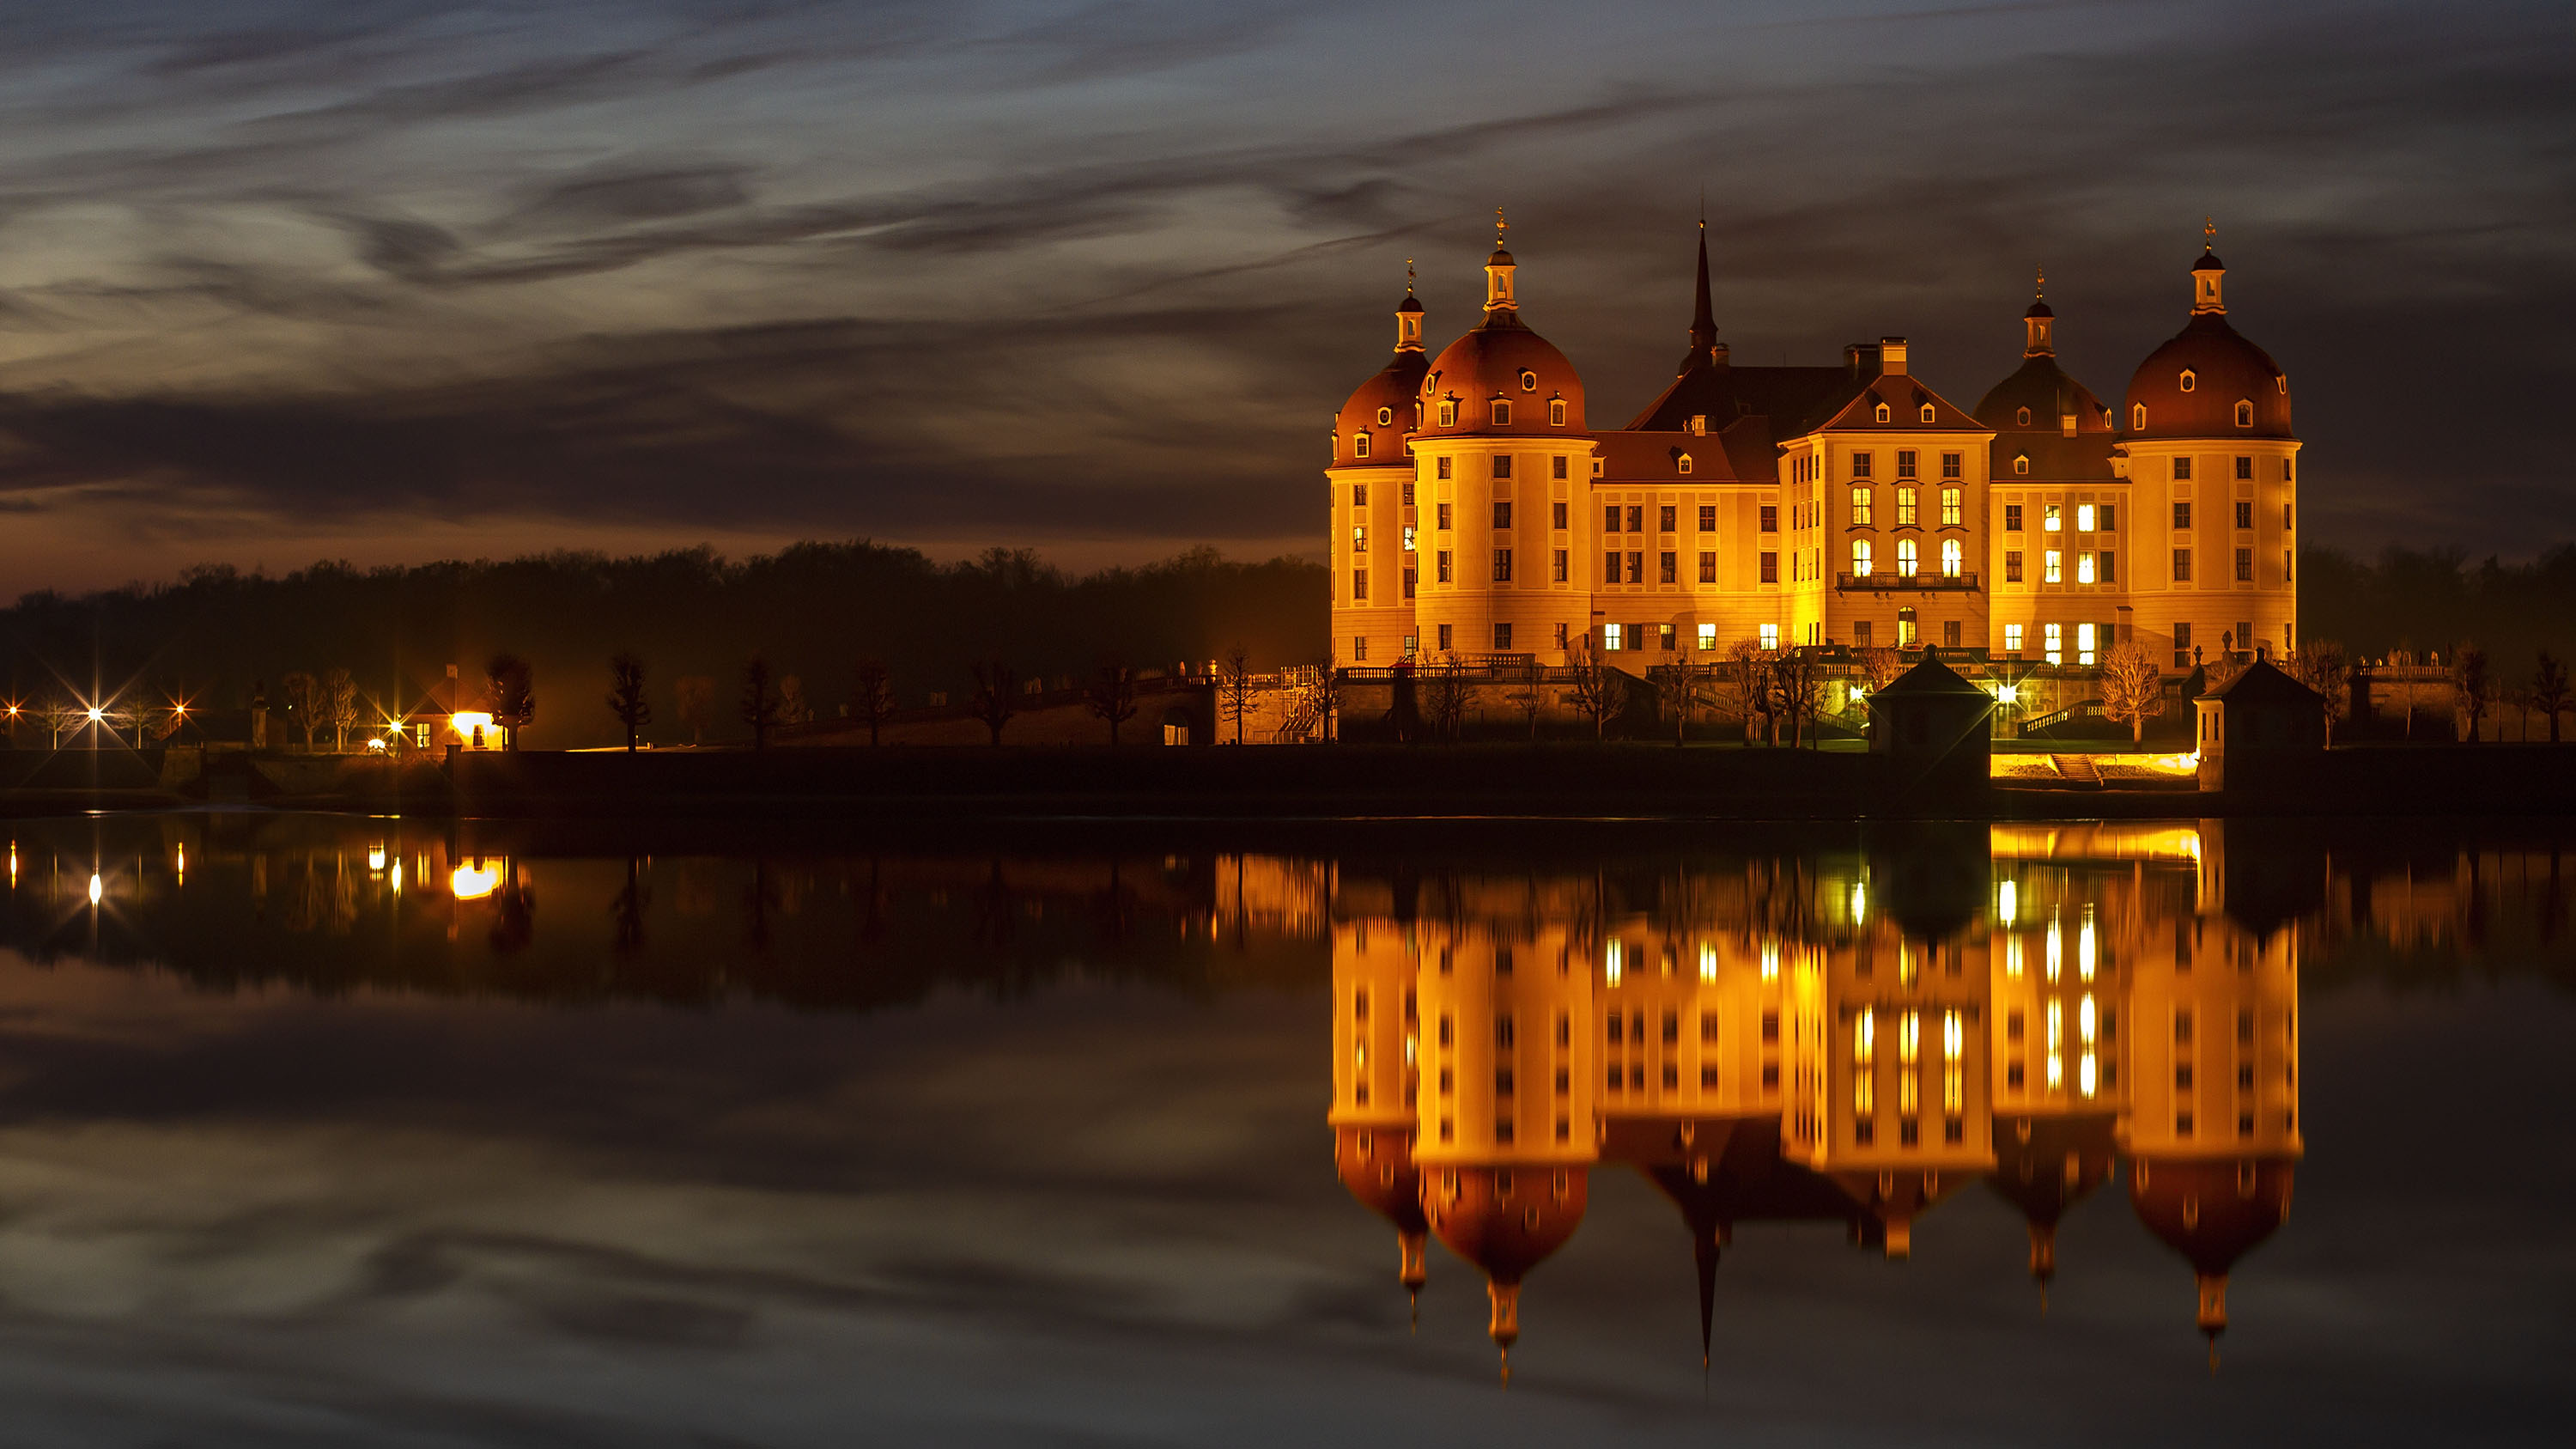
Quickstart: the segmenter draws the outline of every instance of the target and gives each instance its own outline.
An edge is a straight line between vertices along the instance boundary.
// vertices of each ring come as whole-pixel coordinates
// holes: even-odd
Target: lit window
[[[1942,573],[1945,578],[1956,579],[1962,577],[1964,560],[1964,545],[1959,539],[1943,540],[1941,551]]]
[[[1866,539],[1858,539],[1853,541],[1851,549],[1852,563],[1852,572],[1855,577],[1865,578],[1871,575],[1873,566],[1871,541]]]
[[[1776,650],[1779,646],[1779,625],[1772,623],[1766,623],[1759,626],[1759,647],[1766,651]]]
[[[1917,490],[1911,487],[1904,487],[1896,490],[1896,526],[1901,527],[1912,527],[1917,525]]]
[[[1897,623],[1897,646],[1901,649],[1911,648],[1918,644],[1916,611],[1912,607],[1899,608]]]
[[[1412,524],[1402,525],[1401,549],[1405,552],[1415,552],[1417,548],[1417,526]]]
[[[2080,532],[2090,532],[2095,530],[2095,511],[2093,505],[2078,505],[2076,512],[2076,529]]]
[[[2004,646],[2007,653],[2017,656],[2022,648],[2023,626],[2017,623],[2004,626]]]
[[[1899,577],[1913,578],[1917,573],[1918,559],[1917,541],[1911,538],[1898,540],[1897,547],[1897,570]]]
[[[1567,404],[1563,399],[1550,401],[1549,420],[1552,425],[1561,426],[1565,425],[1568,419]],[[1559,459],[1561,469],[1563,460]],[[1561,470],[1558,476],[1563,476]]]
[[[1606,652],[1616,652],[1622,648],[1622,625],[1607,622],[1603,627],[1603,647]]]
[[[2097,627],[2091,623],[2079,623],[2076,628],[2076,644],[2079,666],[2088,667],[2094,663],[2097,638]]]
[[[2063,663],[2062,651],[2063,641],[2061,623],[2043,623],[2043,643],[2046,662],[2052,665],[2058,665]]]
[[[1716,624],[1707,622],[1697,624],[1696,636],[1698,650],[1711,651],[1717,647],[1716,634]]]
[[[1363,554],[1368,551],[1368,529],[1364,526],[1356,526],[1351,530],[1352,538],[1352,553]]]
[[[1855,485],[1851,490],[1851,524],[1859,526],[1870,526],[1873,522],[1874,506],[1874,489],[1864,485]]]
[[[2076,557],[2077,571],[2077,583],[2082,584],[2090,584],[2095,582],[2095,556],[2088,552],[2079,552]]]
[[[2049,532],[2061,531],[2063,524],[2059,505],[2050,504],[2044,506],[2043,519],[2043,530]]]
[[[2049,583],[2062,583],[2061,551],[2056,550],[2044,551],[2044,566],[2043,581]]]
[[[1940,496],[1941,524],[1946,527],[1963,525],[1963,489],[1955,487],[1944,487]]]

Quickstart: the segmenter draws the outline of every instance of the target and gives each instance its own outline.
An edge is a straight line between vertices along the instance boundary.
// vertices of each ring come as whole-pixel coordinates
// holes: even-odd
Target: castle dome
[[[1561,436],[1581,433],[1585,426],[1583,385],[1572,363],[1554,346],[1519,320],[1512,254],[1498,246],[1486,263],[1488,290],[1484,321],[1452,343],[1431,363],[1420,387],[1423,415],[1423,436]],[[1445,424],[1443,403],[1453,404]]]
[[[2131,1162],[2131,1202],[2138,1218],[2156,1236],[2192,1264],[2199,1284],[2198,1326],[2213,1340],[2228,1326],[2225,1289],[2234,1263],[2276,1231],[2289,1213],[2296,1163],[2290,1156],[2247,1156],[2218,1158],[2137,1157]]]
[[[2120,423],[2127,437],[2146,439],[2290,438],[2291,400],[2285,374],[2267,352],[2235,331],[2227,319],[2222,290],[2224,267],[2214,253],[2206,250],[2194,268],[2193,314],[2183,330],[2148,356],[2130,380]]]
[[[1429,1228],[1446,1246],[1487,1275],[1492,1312],[1488,1333],[1506,1353],[1518,1336],[1517,1305],[1519,1286],[1526,1274],[1560,1248],[1579,1226],[1587,1205],[1588,1170],[1579,1166],[1447,1166],[1425,1176],[1423,1198]]]
[[[1419,1290],[1426,1277],[1423,1251],[1429,1230],[1422,1199],[1420,1171],[1413,1154],[1413,1129],[1409,1126],[1374,1127],[1342,1124],[1335,1129],[1335,1160],[1338,1176],[1354,1198],[1397,1228],[1399,1237],[1399,1279],[1408,1290]]]
[[[2061,368],[2052,352],[2027,356],[2020,367],[1989,389],[1973,411],[1979,424],[1999,432],[2022,431],[2060,432],[2062,418],[2072,413],[2078,433],[2104,434],[2113,431],[2111,415],[2096,395]]]
[[[1334,466],[1366,466],[1411,467],[1403,441],[1417,429],[1417,408],[1422,405],[1422,381],[1428,366],[1422,346],[1423,308],[1409,288],[1396,309],[1397,346],[1387,365],[1353,392],[1336,415],[1333,433]]]

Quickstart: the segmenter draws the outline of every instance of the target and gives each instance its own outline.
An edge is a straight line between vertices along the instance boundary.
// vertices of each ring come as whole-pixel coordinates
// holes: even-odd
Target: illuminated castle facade
[[[2138,367],[2116,414],[2057,364],[2052,309],[2038,300],[2026,311],[2024,364],[1966,409],[1921,379],[1902,337],[1848,347],[1840,366],[1737,366],[1717,337],[1703,230],[1690,342],[1672,383],[1622,429],[1594,429],[1574,365],[1522,320],[1514,257],[1499,245],[1489,258],[1482,323],[1429,357],[1422,308],[1409,291],[1398,309],[1395,355],[1336,415],[1330,468],[1334,651],[1341,663],[1377,667],[1415,656],[1527,655],[1558,665],[1585,640],[1614,664],[1667,664],[1736,646],[1940,647],[2073,666],[2094,666],[2115,642],[2136,638],[2177,669],[2222,652],[2280,655],[2295,650],[2296,454],[2286,374],[2228,323],[2220,259],[2207,249],[2192,268],[2189,322]]]

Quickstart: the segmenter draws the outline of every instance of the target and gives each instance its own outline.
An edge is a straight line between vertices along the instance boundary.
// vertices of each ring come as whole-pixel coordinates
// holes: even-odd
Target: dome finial
[[[1503,249],[1508,224],[1503,207],[1496,207],[1496,246],[1498,250]]]
[[[2214,251],[2214,240],[2217,228],[2216,228],[2213,215],[2205,215],[2204,226],[2204,251]]]
[[[1407,295],[1411,296],[1415,294],[1416,277],[1415,259],[1408,257],[1406,261],[1407,277]]]
[[[2036,269],[2034,289],[2034,301],[2044,301],[2045,274],[2044,263]]]

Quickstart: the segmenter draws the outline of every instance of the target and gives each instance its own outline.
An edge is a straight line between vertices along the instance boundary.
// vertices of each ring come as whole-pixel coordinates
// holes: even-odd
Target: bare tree
[[[536,711],[531,666],[517,656],[504,652],[493,657],[487,664],[486,672],[490,693],[490,709],[495,725],[503,729],[505,749],[516,751],[519,744],[519,731],[533,722]]]
[[[2336,728],[2350,713],[2352,671],[2343,645],[2331,639],[2310,639],[2302,650],[2292,658],[2293,671],[2299,680],[2322,696],[2326,741],[2331,746]]]
[[[1738,640],[1729,647],[1719,669],[1722,699],[1721,707],[1732,708],[1741,722],[1744,744],[1750,746],[1754,741],[1756,715],[1767,712],[1763,704],[1767,696],[1767,669],[1758,640],[1746,638]]]
[[[1696,713],[1707,701],[1710,684],[1707,667],[1686,657],[1671,664],[1658,666],[1649,677],[1657,688],[1659,705],[1669,713],[1675,728],[1674,744],[1677,748],[1685,744],[1688,725]]]
[[[315,676],[306,671],[292,671],[280,677],[279,693],[285,712],[291,716],[303,735],[305,748],[309,751],[314,747],[316,729],[320,725],[321,686]]]
[[[322,718],[333,730],[335,751],[346,752],[348,729],[359,717],[357,684],[350,670],[335,666],[326,671],[320,691],[320,711]]]
[[[1468,686],[1465,663],[1452,652],[1434,659],[1423,673],[1423,707],[1434,737],[1455,740],[1460,735],[1468,698]]]
[[[2548,742],[2554,745],[2561,742],[2559,716],[2570,707],[2570,690],[2568,672],[2564,664],[2545,650],[2538,653],[2537,667],[2531,682],[2529,696],[2533,707],[2547,716]]]
[[[1883,647],[1868,647],[1855,650],[1854,656],[1872,692],[1886,687],[1902,675],[1907,667],[1899,650]]]
[[[1593,724],[1596,742],[1605,738],[1607,722],[1621,711],[1626,701],[1626,678],[1604,661],[1599,650],[1588,633],[1569,650],[1569,698],[1578,713]]]
[[[867,727],[869,745],[878,746],[881,727],[894,711],[894,695],[891,687],[889,670],[883,662],[875,659],[862,659],[855,668],[852,715]]]
[[[1337,723],[1341,700],[1342,684],[1337,656],[1329,651],[1310,685],[1310,700],[1318,720],[1322,738],[1328,741],[1337,738]]]
[[[618,651],[609,662],[612,678],[612,688],[605,703],[624,728],[627,752],[633,753],[638,747],[641,729],[651,721],[652,713],[646,694],[644,665],[640,657],[629,651]]]
[[[1129,666],[1113,661],[1102,662],[1082,689],[1086,711],[1107,723],[1110,746],[1114,748],[1119,744],[1119,726],[1138,712],[1134,672]]]
[[[1218,676],[1219,704],[1223,716],[1233,724],[1236,745],[1244,744],[1244,720],[1251,711],[1253,690],[1248,651],[1240,644],[1228,648],[1222,659]]]
[[[1507,698],[1523,713],[1529,739],[1533,742],[1537,741],[1539,724],[1549,696],[1544,665],[1533,655],[1523,657],[1516,667],[1514,688]]]
[[[1777,652],[1771,664],[1772,691],[1780,710],[1790,722],[1792,749],[1801,747],[1811,735],[1809,727],[1819,714],[1822,700],[1822,677],[1816,661],[1810,652],[1801,648],[1791,648]]]
[[[2456,708],[2465,725],[2465,738],[2471,743],[2477,742],[2482,720],[2494,701],[2495,685],[2484,648],[2471,641],[2463,641],[2455,648],[2451,668],[2451,681],[2456,695]]]
[[[988,727],[991,744],[997,748],[1002,742],[1004,728],[1017,712],[1016,695],[1016,677],[1011,669],[1000,660],[994,659],[974,664],[973,670],[976,686],[970,705],[971,713]]]
[[[2398,678],[2394,681],[2403,703],[2404,719],[2404,737],[2411,741],[2417,683],[2414,676],[2417,660],[2412,649],[2402,641],[2386,655],[2386,664]]]
[[[781,700],[775,685],[772,668],[764,656],[754,655],[744,668],[742,689],[738,704],[739,717],[751,728],[755,751],[765,751],[769,734],[780,722]]]
[[[678,716],[681,722],[691,728],[693,744],[703,744],[705,732],[715,721],[715,680],[708,676],[681,676],[674,684]]]
[[[2162,670],[2153,650],[2133,639],[2115,644],[2103,657],[2099,685],[2103,717],[2115,724],[2127,722],[2132,728],[2133,745],[2142,743],[2144,723],[2163,712]]]
[[[78,728],[88,718],[86,710],[71,700],[60,695],[47,695],[35,708],[35,713],[48,731],[50,748],[60,750],[63,735]]]

